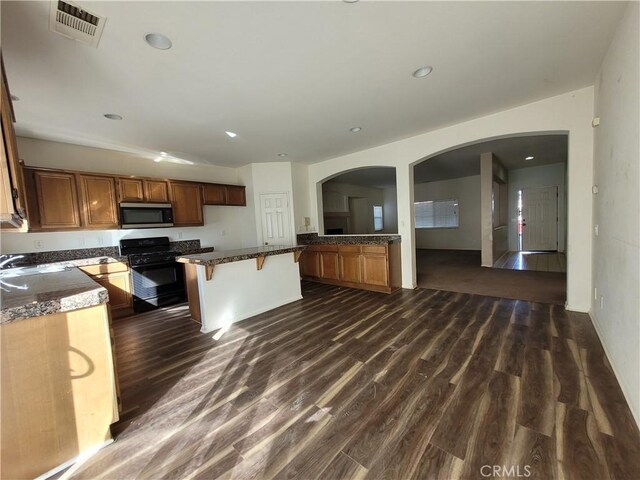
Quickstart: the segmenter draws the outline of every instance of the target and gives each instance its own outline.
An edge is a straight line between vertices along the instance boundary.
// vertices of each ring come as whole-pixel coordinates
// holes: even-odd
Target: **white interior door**
[[[261,215],[262,221],[263,243],[266,245],[292,245],[289,214],[289,202],[287,193],[276,193],[274,194],[261,194]]]
[[[558,186],[550,187],[536,187],[526,188],[522,190],[522,232],[523,250],[557,250],[558,246]]]

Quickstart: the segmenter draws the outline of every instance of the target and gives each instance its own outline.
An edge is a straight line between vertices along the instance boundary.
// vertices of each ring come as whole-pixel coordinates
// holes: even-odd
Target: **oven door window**
[[[128,207],[126,208],[122,208],[121,214],[122,224],[154,224],[163,223],[163,210],[159,208],[158,209],[146,208],[132,208]]]
[[[137,297],[143,299],[153,298],[163,294],[179,291],[184,289],[183,265],[177,263],[173,264],[169,264],[142,266],[133,267],[132,278],[133,276],[133,294]]]

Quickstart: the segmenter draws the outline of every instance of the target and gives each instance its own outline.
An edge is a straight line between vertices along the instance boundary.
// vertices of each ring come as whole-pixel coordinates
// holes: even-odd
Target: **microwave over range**
[[[173,226],[173,214],[172,205],[167,203],[119,203],[121,227],[123,229],[156,228]]]

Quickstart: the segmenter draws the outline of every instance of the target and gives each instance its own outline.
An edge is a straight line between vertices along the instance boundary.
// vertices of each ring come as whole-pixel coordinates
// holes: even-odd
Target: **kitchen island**
[[[236,322],[292,302],[302,298],[298,261],[302,252],[307,246],[261,246],[261,247],[178,256],[175,261],[185,264],[185,268],[190,311],[193,318],[201,323],[203,333],[226,328]]]
[[[1,366],[0,399],[3,421],[1,434],[3,478],[35,478],[66,464],[85,452],[105,445],[111,440],[110,425],[118,420],[117,383],[115,373],[107,303],[109,299],[107,290],[77,268],[57,265],[17,268],[0,271],[1,302],[0,317],[0,362]]]

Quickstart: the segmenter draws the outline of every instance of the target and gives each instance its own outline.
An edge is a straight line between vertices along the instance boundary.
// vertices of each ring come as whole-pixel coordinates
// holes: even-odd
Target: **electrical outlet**
[[[182,239],[183,237],[183,232],[178,232],[177,237],[178,239]]]
[[[34,248],[37,249],[43,249],[44,247],[44,241],[42,240],[35,240],[34,243]]]
[[[105,245],[104,244],[104,239],[102,235],[98,236],[97,242],[99,246]]]
[[[222,237],[226,236],[226,230],[223,229],[221,232],[221,236],[224,236]]]
[[[78,246],[80,247],[84,247],[85,245],[85,239],[83,237],[79,237],[78,240]]]
[[[604,309],[604,296],[601,295],[600,298],[600,308],[601,310]]]
[[[595,234],[596,238],[599,234],[599,226],[597,223],[594,227]]]

